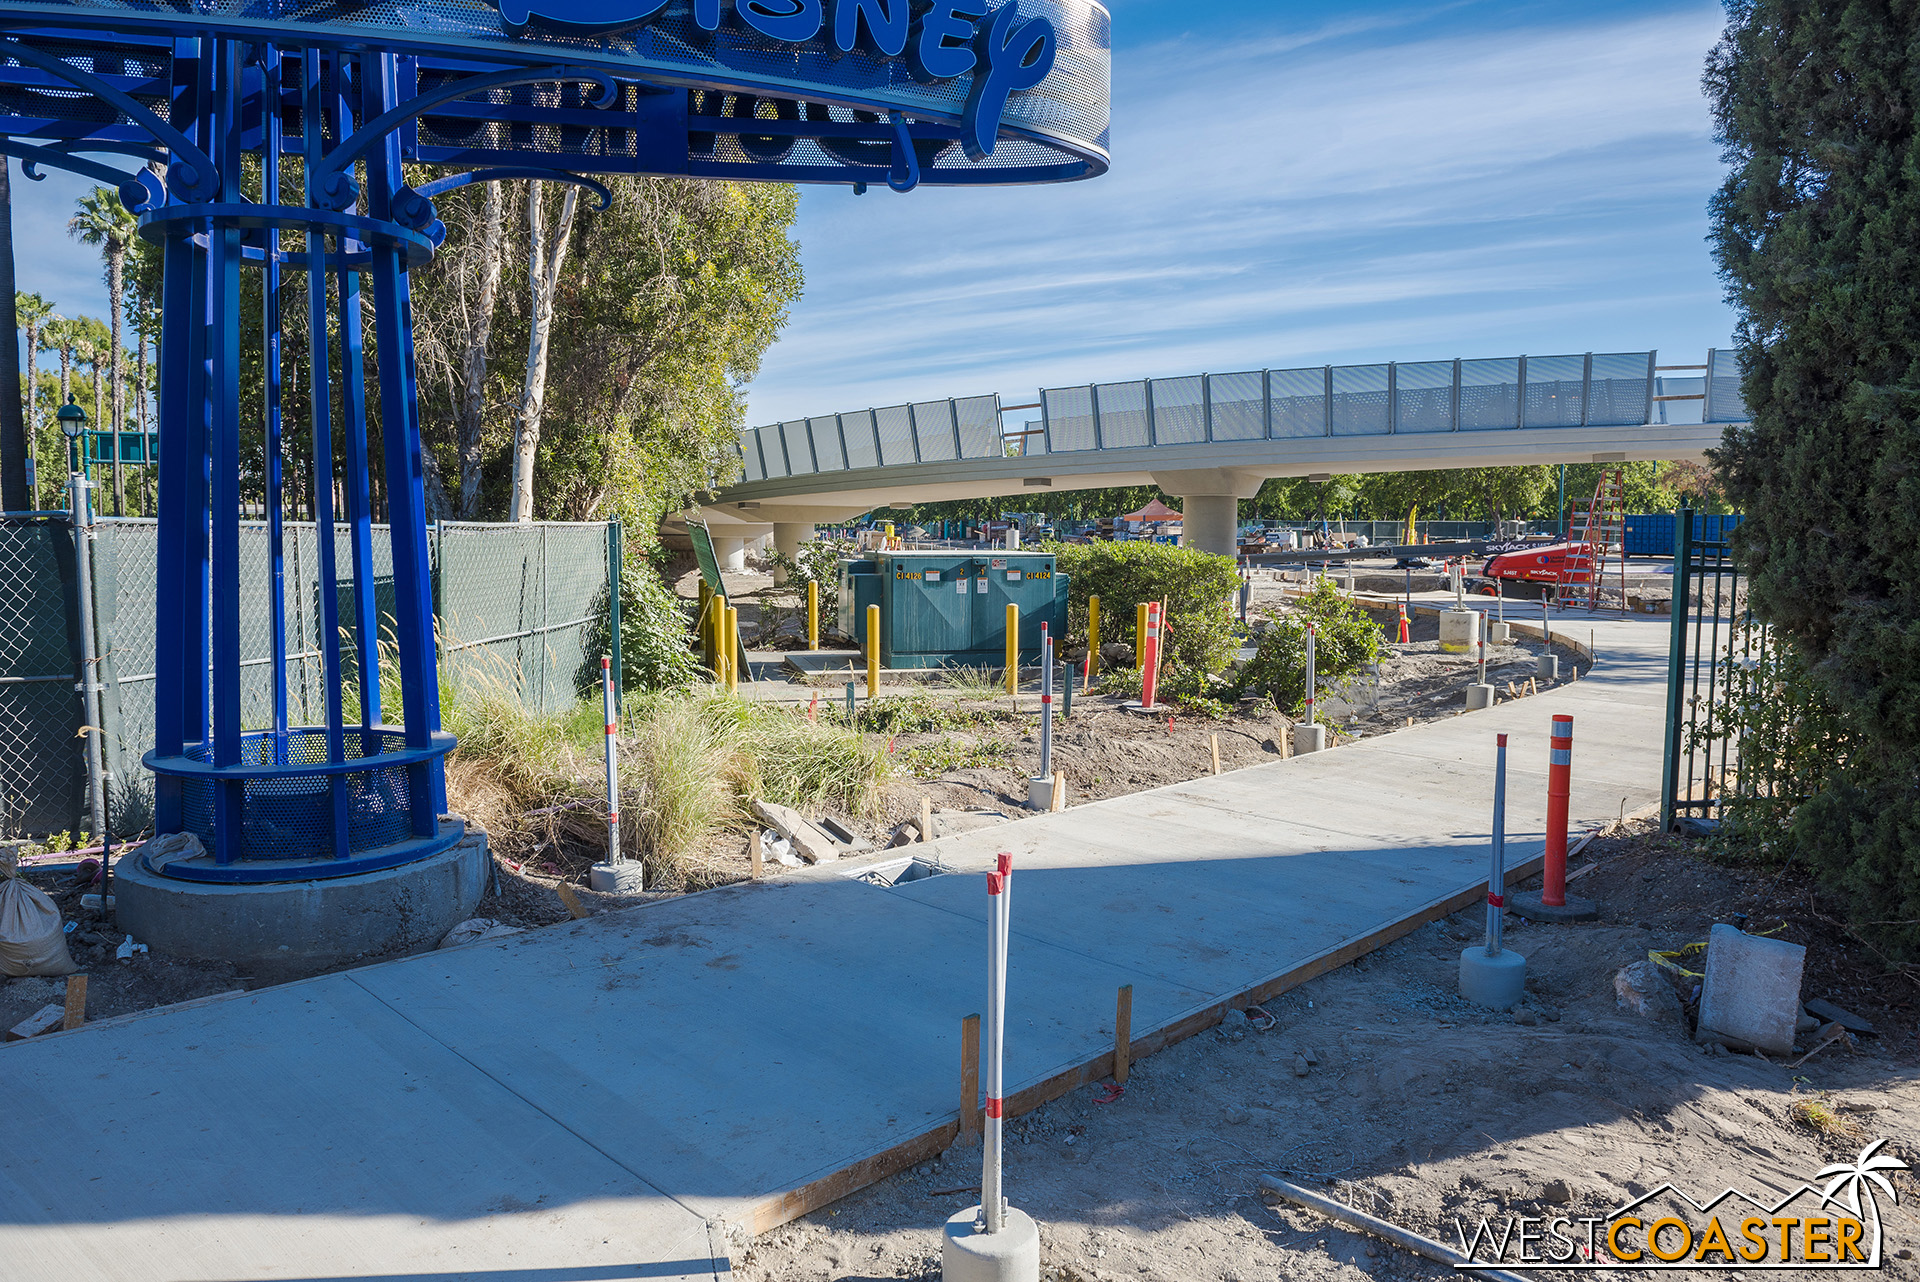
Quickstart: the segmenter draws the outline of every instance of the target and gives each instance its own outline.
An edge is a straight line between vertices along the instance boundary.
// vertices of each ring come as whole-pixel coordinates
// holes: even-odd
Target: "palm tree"
[[[137,222],[113,189],[96,187],[77,201],[77,213],[68,221],[68,234],[85,244],[100,247],[105,258],[110,307],[110,339],[106,349],[110,358],[112,393],[113,468],[115,515],[124,515],[124,486],[118,434],[125,427],[124,372],[121,320],[124,308],[126,258],[137,237]],[[96,401],[99,400],[96,368]]]
[[[1868,1145],[1853,1163],[1834,1163],[1823,1168],[1816,1174],[1815,1179],[1832,1178],[1822,1193],[1822,1204],[1844,1206],[1855,1219],[1862,1219],[1862,1193],[1874,1220],[1872,1263],[1877,1265],[1881,1236],[1881,1219],[1874,1191],[1876,1186],[1897,1205],[1899,1193],[1882,1172],[1908,1169],[1907,1164],[1900,1159],[1878,1152],[1889,1141],[1883,1138]]]
[[[38,485],[37,437],[38,429],[37,398],[37,360],[43,325],[53,315],[51,304],[38,293],[15,292],[15,312],[18,325],[25,330],[26,354],[23,377],[25,428],[28,456],[33,462],[32,468]],[[38,507],[37,499],[30,496],[28,502],[29,507]]]

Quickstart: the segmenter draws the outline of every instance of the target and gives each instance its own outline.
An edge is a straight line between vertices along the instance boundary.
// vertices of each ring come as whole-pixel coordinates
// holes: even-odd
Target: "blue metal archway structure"
[[[576,182],[609,199],[596,174],[913,186],[1070,181],[1106,170],[1108,14],[1093,0],[727,0],[382,0],[369,4],[241,0],[131,3],[0,3],[0,147],[31,179],[50,166],[114,185],[163,254],[156,737],[144,760],[156,776],[156,831],[195,833],[208,853],[153,868],[166,876],[210,882],[288,881],[362,873],[422,859],[457,842],[461,829],[447,822],[443,762],[455,740],[440,728],[409,280],[445,236],[432,197],[473,180],[525,177]],[[302,307],[313,473],[339,482],[344,511],[323,479],[313,487],[316,523],[342,535],[319,540],[326,724],[289,725],[282,569],[285,318]],[[264,424],[273,680],[270,718],[248,725],[240,677],[242,414]],[[393,635],[384,647],[376,620],[371,478],[382,472],[391,538]],[[264,368],[243,386],[242,329],[254,323],[264,336]],[[261,314],[243,319],[242,272],[261,273]],[[399,718],[383,705],[382,672],[398,676]],[[406,165],[432,166],[438,177],[410,186]],[[369,416],[378,415],[381,458],[370,457]]]

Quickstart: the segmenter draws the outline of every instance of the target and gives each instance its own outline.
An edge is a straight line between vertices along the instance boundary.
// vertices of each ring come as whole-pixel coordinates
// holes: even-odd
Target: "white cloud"
[[[1661,345],[1690,349],[1723,340],[1728,327],[1704,244],[1704,201],[1720,177],[1698,71],[1721,21],[1715,8],[1649,18],[1514,28],[1492,35],[1440,35],[1429,11],[1414,36],[1389,17],[1208,47],[1204,33],[1115,55],[1114,171],[1099,180],[1053,188],[917,192],[905,198],[814,189],[803,199],[801,233],[809,290],[751,392],[752,421],[993,388],[1025,400],[1034,385],[1333,360]]]

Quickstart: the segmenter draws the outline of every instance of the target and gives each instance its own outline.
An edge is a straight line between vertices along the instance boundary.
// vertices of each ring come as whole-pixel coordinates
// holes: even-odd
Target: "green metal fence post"
[[[611,675],[616,716],[621,711],[623,695],[622,672],[620,587],[623,558],[623,538],[621,521],[616,517],[608,522],[608,575]]]
[[[1687,625],[1691,610],[1691,578],[1693,509],[1683,506],[1675,516],[1673,591],[1671,610],[1667,721],[1663,760],[1661,832],[1671,832],[1675,824],[1682,730],[1685,710],[1684,686]]]

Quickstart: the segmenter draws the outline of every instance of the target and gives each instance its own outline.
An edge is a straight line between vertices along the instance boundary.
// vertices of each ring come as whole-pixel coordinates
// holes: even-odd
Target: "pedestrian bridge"
[[[1704,362],[1662,366],[1655,351],[1400,362],[1196,375],[1043,389],[1034,404],[1006,406],[997,394],[927,401],[799,419],[750,430],[741,439],[743,478],[701,509],[725,557],[735,560],[746,541],[772,532],[780,549],[791,554],[818,523],[838,522],[879,507],[1034,492],[1154,484],[1183,500],[1187,542],[1216,552],[1233,552],[1238,500],[1252,497],[1266,478],[1573,462],[1696,459],[1718,442],[1725,424],[1746,419],[1733,352],[1710,349]]]

